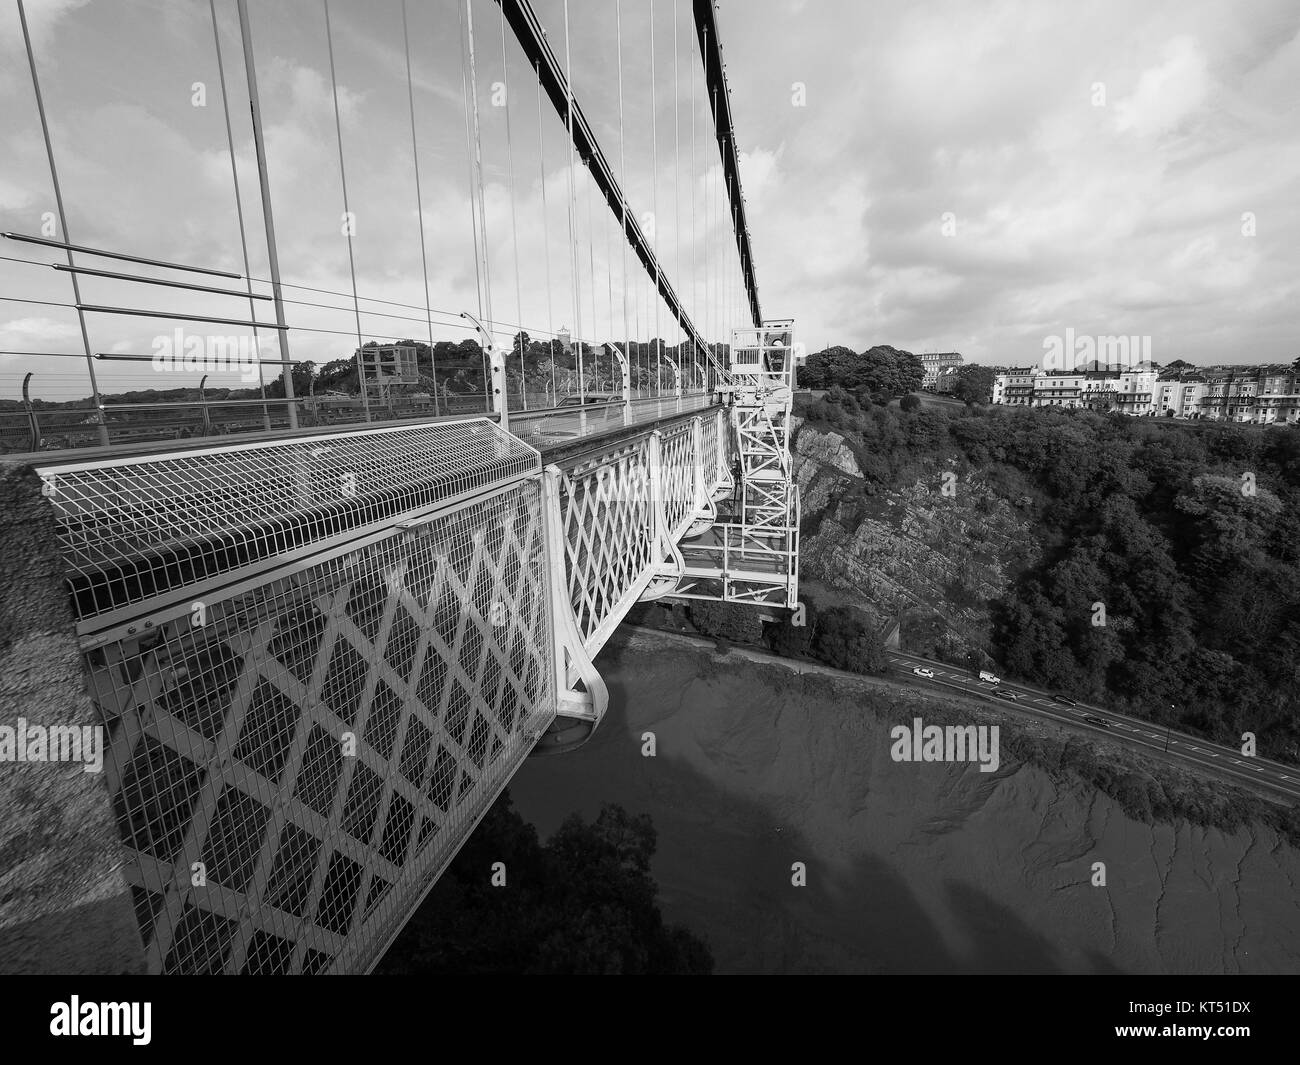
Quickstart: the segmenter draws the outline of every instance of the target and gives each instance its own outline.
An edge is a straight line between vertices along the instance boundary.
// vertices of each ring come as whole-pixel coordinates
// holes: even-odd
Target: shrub
[[[690,620],[700,634],[744,644],[759,645],[763,640],[763,624],[757,608],[748,605],[702,600],[692,600],[690,606]]]
[[[835,668],[851,672],[883,674],[887,667],[883,644],[879,634],[872,630],[847,608],[833,607],[820,614],[812,644],[818,658]]]

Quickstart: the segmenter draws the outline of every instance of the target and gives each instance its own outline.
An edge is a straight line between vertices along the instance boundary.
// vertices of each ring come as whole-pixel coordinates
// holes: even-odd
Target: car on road
[[[1078,702],[1072,698],[1059,693],[1052,693],[1051,697],[1054,701],[1071,706],[1079,706]]]
[[[979,676],[980,681],[993,684],[1000,684],[1000,678],[990,671],[980,671]]]
[[[1095,715],[1087,715],[1082,719],[1088,723],[1098,727],[1107,728],[1111,728],[1111,723],[1105,719]]]
[[[1015,701],[1020,699],[1020,694],[1010,689],[1002,688],[996,688],[993,693],[1003,698]]]
[[[933,679],[935,675],[933,671],[927,668],[921,667],[916,667],[912,669],[912,673],[917,676],[929,679]]]

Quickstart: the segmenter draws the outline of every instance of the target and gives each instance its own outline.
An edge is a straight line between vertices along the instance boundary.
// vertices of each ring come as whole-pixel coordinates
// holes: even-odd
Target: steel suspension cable
[[[571,340],[575,346],[580,401],[585,405],[585,380],[583,364],[578,255],[575,225],[576,204],[574,187],[576,166],[573,139],[573,96],[569,25],[569,11],[568,0],[564,0],[565,65],[566,95],[566,121],[569,150],[568,210],[570,241],[570,260],[573,289],[574,328]]]
[[[737,231],[739,226],[739,205],[737,201],[732,208],[732,226],[736,255],[732,262],[732,319],[735,328],[742,325],[740,292],[741,284],[741,262]],[[739,183],[737,178],[737,198],[739,198]]]
[[[519,320],[523,319],[521,296],[520,267],[516,207],[516,196],[510,114],[510,94],[508,76],[508,57],[506,43],[506,21],[503,6],[500,20],[503,73],[503,88],[505,96],[505,120],[509,177],[509,192],[510,196],[517,316]],[[520,353],[520,392],[524,410],[528,410],[526,383],[526,353],[521,330],[519,335]]]
[[[484,316],[483,294],[477,213],[475,202],[474,179],[473,146],[469,115],[470,107],[464,35],[464,25],[463,8],[458,8],[461,17],[459,21],[461,53],[462,109],[465,132],[469,200],[474,253],[478,318],[482,320]]]
[[[546,177],[544,161],[544,150],[540,64],[535,62],[536,73],[539,159],[539,173],[543,211],[543,225],[548,321],[548,329],[553,340],[555,336],[554,329],[549,242],[549,213],[546,186]],[[550,351],[551,375],[551,406],[558,404],[556,385],[556,362],[555,353],[552,347]]]
[[[679,191],[680,163],[679,119],[680,103],[679,96],[678,35],[677,4],[673,3],[673,66],[674,100],[674,230],[675,255],[674,282],[681,284],[681,227]],[[681,345],[680,340],[675,355],[680,367],[681,359]],[[684,333],[679,324],[678,328],[679,336],[684,338]]]
[[[402,24],[413,157],[415,186],[417,202],[417,221],[419,232],[426,315],[428,330],[435,416],[440,415],[440,406],[436,362],[432,329],[432,313],[428,278],[426,245],[423,221],[422,198],[413,93],[413,86],[406,0],[402,0]]]
[[[695,93],[696,73],[692,63],[691,86],[691,157],[690,172],[691,194],[691,304],[693,318],[699,306],[697,256],[696,201],[697,174],[696,167],[696,116],[697,102]],[[693,364],[702,361],[704,356],[693,343]],[[700,368],[697,364],[696,371],[698,381]]]
[[[477,122],[471,127],[471,111],[477,112],[477,94],[476,77],[471,91],[468,75],[473,66],[473,51],[472,32],[467,31],[465,15],[469,13],[469,0],[459,8],[461,37],[461,71],[463,110],[465,125],[469,189],[469,201],[475,257],[476,287],[479,320],[491,323],[490,279],[486,278],[486,248],[487,236],[485,226],[480,237],[480,216],[475,199],[475,172],[477,133]],[[480,339],[481,361],[484,385],[485,410],[492,412],[492,399],[489,384],[490,374],[487,351]],[[480,180],[478,187],[481,194],[482,188]],[[491,344],[491,336],[485,338]]]
[[[474,149],[474,171],[477,179],[479,224],[482,237],[481,245],[484,282],[483,300],[485,315],[483,319],[490,331],[487,338],[488,344],[494,346],[495,325],[492,306],[492,290],[490,268],[490,246],[486,215],[483,158],[480,117],[479,113],[475,50],[471,0],[465,0],[466,23]],[[485,378],[485,391],[490,395],[491,391]]]
[[[598,339],[596,296],[594,274],[594,226],[592,210],[592,187],[594,183],[589,176],[584,182],[586,189],[588,224],[589,280],[592,312],[591,325],[594,340]],[[598,387],[600,378],[599,351],[598,347],[593,350],[593,358],[595,362],[595,379]]]
[[[605,269],[607,280],[607,331],[606,336],[612,340],[615,334],[613,316],[612,276],[611,239],[610,231],[611,227],[611,216],[609,212],[602,212],[604,217],[605,247],[606,254]],[[611,376],[611,383],[613,383],[616,360],[611,352],[610,360]]]
[[[714,320],[713,291],[713,245],[714,241],[712,212],[713,190],[712,163],[706,163],[702,196],[704,201],[704,233],[705,255],[704,300],[704,316],[706,324],[706,345],[712,349],[713,356],[716,357],[717,342],[716,325]],[[706,160],[710,157],[706,151]]]
[[[619,141],[620,159],[620,179],[626,185],[627,179],[625,156],[625,141],[622,51],[621,12],[621,0],[616,1],[616,28],[618,87]],[[629,322],[628,297],[628,272],[627,195],[622,196],[622,273],[624,329],[626,344],[625,356],[631,360],[631,336]]]
[[[231,162],[232,178],[242,258],[250,308],[249,321],[256,322],[256,303],[253,292],[244,218],[234,146],[220,38],[214,0],[209,0],[225,127]],[[264,373],[261,359],[259,327],[252,325],[258,360],[257,364],[260,396],[266,400]],[[271,426],[269,406],[263,406],[263,427],[269,430]],[[282,367],[287,371],[291,371],[291,367]]]
[[[662,390],[662,342],[660,338],[660,270],[658,248],[660,217],[658,209],[657,126],[657,104],[654,0],[650,0],[650,59],[651,63],[652,177],[653,183],[652,208],[654,220],[653,239],[655,246],[655,292],[654,319],[656,356],[655,373],[657,396]]]
[[[715,222],[719,231],[716,238],[719,242],[716,264],[715,286],[716,318],[718,334],[718,345],[722,345],[726,338],[724,299],[726,260],[726,248],[725,237],[722,232],[723,207],[721,190],[725,174],[720,164],[718,181],[715,187]]]
[[[34,93],[37,106],[59,219],[60,234],[65,244],[73,243],[68,231],[62,194],[45,110],[23,0],[18,0],[18,10]],[[84,312],[80,308],[82,301],[73,255],[70,247],[65,250],[79,323],[95,409],[102,407],[102,401],[98,386]],[[102,445],[107,445],[110,441],[107,427],[101,415],[97,432]]]
[[[336,74],[328,0],[322,0],[325,20],[339,165],[344,211],[344,228],[347,239],[348,255],[358,348],[354,357],[356,363],[365,419],[369,423],[371,419],[362,352],[363,346],[352,239],[353,219],[349,206],[345,170]]]

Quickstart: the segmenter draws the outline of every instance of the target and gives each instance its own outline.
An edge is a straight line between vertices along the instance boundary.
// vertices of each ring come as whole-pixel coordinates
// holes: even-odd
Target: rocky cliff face
[[[614,697],[609,714],[587,746],[569,756],[529,759],[510,786],[520,812],[548,836],[571,811],[593,818],[603,801],[651,815],[659,836],[654,868],[666,921],[684,923],[709,939],[720,972],[1089,972],[1176,973],[1295,972],[1300,964],[1300,855],[1268,826],[1250,822],[1230,832],[1181,822],[1148,824],[1128,817],[1117,803],[1066,773],[1019,762],[1005,751],[998,771],[984,774],[970,764],[893,762],[889,728],[937,708],[916,690],[865,681],[819,682],[776,667],[717,658],[661,642],[615,650],[598,663]],[[803,865],[806,886],[795,886],[795,862]],[[656,756],[644,756],[648,733],[655,736]],[[1098,863],[1104,863],[1105,885],[1096,884]]]
[[[801,572],[814,596],[822,585],[885,618],[904,611],[903,640],[905,649],[963,662],[972,651],[979,660],[988,643],[989,623],[988,601],[1002,595],[1020,568],[1032,562],[1036,553],[1029,518],[990,487],[981,476],[960,475],[947,467],[930,468],[905,488],[869,494],[854,447],[843,435],[796,420],[793,444],[794,470],[801,492],[805,532],[801,542]]]

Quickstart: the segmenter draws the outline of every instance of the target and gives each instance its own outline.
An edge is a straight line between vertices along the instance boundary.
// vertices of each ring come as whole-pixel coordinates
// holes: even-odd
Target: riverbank
[[[894,762],[889,756],[891,724],[978,721],[965,704],[875,678],[846,678],[813,663],[776,664],[760,653],[736,648],[724,657],[677,633],[622,633],[599,660],[613,697],[608,717],[585,748],[569,756],[530,759],[510,787],[519,809],[545,836],[572,810],[593,817],[605,800],[651,815],[660,835],[654,867],[666,920],[682,922],[710,939],[720,972],[853,971],[1294,972],[1300,965],[1300,915],[1294,886],[1300,879],[1298,854],[1270,826],[1249,820],[1229,830],[1181,820],[1149,824],[1126,815],[1120,803],[1064,771],[1022,759],[1004,731],[1002,764],[991,774],[969,764]],[[1093,886],[1095,862],[1105,863],[1106,887]],[[795,862],[805,863],[806,887],[793,885]],[[1023,734],[1037,743],[1036,726],[1027,722]],[[652,732],[656,755],[642,755]]]

